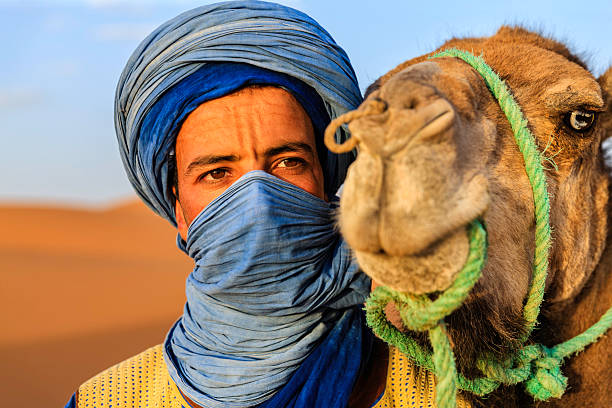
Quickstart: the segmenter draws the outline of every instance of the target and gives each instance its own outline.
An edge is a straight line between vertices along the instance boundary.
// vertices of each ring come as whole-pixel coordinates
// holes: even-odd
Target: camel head
[[[450,316],[449,327],[456,346],[465,345],[462,329],[475,344],[466,345],[471,351],[483,350],[503,353],[510,350],[523,331],[522,309],[531,278],[534,253],[534,201],[523,158],[515,142],[509,122],[480,75],[464,61],[453,57],[428,58],[432,53],[403,63],[376,81],[368,90],[368,95],[358,112],[365,113],[350,122],[349,129],[359,144],[358,156],[349,171],[341,198],[339,222],[342,233],[353,250],[362,268],[375,282],[403,292],[434,294],[447,288],[464,265],[468,251],[467,225],[480,218],[487,229],[488,255],[481,277],[463,306]],[[561,302],[576,296],[597,264],[605,245],[607,229],[608,171],[603,162],[601,143],[612,129],[608,101],[612,88],[612,69],[597,80],[564,45],[520,28],[503,27],[489,38],[452,39],[438,49],[458,48],[481,56],[507,84],[526,117],[539,149],[547,159],[544,163],[551,206],[552,245],[546,295],[546,302]],[[460,352],[466,360],[474,353]]]

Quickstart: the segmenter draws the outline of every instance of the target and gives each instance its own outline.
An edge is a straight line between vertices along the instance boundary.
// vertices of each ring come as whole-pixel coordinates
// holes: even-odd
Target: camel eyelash
[[[561,126],[557,126],[557,127],[549,137],[546,145],[542,151],[541,155],[542,155],[543,160],[547,163],[543,163],[545,170],[558,172],[558,167],[555,161],[555,157],[559,155],[564,148],[558,148],[556,152],[551,152],[550,150],[551,146],[556,145],[557,135],[560,130]]]

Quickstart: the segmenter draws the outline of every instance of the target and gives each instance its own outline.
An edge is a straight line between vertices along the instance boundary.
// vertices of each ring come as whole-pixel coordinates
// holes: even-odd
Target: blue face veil
[[[371,341],[363,322],[361,307],[369,288],[369,281],[361,274],[335,228],[333,216],[335,206],[264,172],[254,171],[243,176],[203,210],[190,225],[186,242],[179,239],[179,246],[195,260],[195,268],[187,281],[187,301],[183,315],[170,331],[164,344],[164,355],[171,377],[183,393],[203,407],[345,407]],[[185,117],[204,101],[220,97],[248,85],[270,85],[285,88],[300,102],[312,121],[325,178],[325,190],[330,198],[343,180],[351,156],[329,155],[322,147],[322,133],[329,120],[360,103],[359,90],[347,56],[313,20],[296,10],[269,3],[250,1],[237,1],[196,8],[166,23],[146,38],[129,60],[118,85],[116,104],[116,126],[122,157],[130,179],[141,198],[158,213],[174,223],[174,199],[171,191],[172,153],[177,133]],[[337,134],[338,141],[347,137],[342,131]]]

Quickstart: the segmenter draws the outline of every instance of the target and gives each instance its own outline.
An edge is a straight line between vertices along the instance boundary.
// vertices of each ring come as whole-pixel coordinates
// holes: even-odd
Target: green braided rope
[[[462,304],[481,275],[481,271],[486,259],[486,233],[482,224],[478,221],[474,221],[470,226],[468,236],[470,243],[467,260],[462,269],[450,287],[436,298],[433,302],[426,295],[415,296],[398,293],[400,303],[399,311],[403,321],[406,322],[408,328],[412,330],[423,330],[437,325],[443,318],[456,309]]]
[[[506,85],[499,77],[486,63],[483,59],[465,51],[453,48],[435,54],[430,58],[447,57],[453,57],[460,58],[471,66],[481,75],[489,89],[497,100],[508,120],[513,131],[515,140],[524,158],[526,172],[532,188],[535,210],[536,231],[535,236],[535,251],[532,281],[523,314],[527,324],[527,330],[524,341],[529,337],[536,323],[544,293],[545,284],[548,268],[548,256],[551,243],[551,233],[549,221],[550,207],[546,183],[546,178],[542,164],[544,159],[539,151],[534,138],[527,126],[527,122],[519,106]]]
[[[435,327],[429,330],[430,343],[438,346],[433,356],[435,372],[444,373],[438,377],[436,387],[437,392],[436,397],[436,403],[439,408],[448,407],[452,408],[456,406],[457,373],[453,351],[448,337],[444,329],[444,323],[441,322]]]
[[[457,382],[466,383],[465,378],[458,379],[452,350],[449,340],[443,327],[443,318],[461,305],[480,276],[486,259],[486,232],[480,221],[474,221],[468,230],[469,248],[467,261],[451,286],[433,302],[425,295],[415,296],[405,294],[383,287],[376,288],[366,302],[366,317],[367,323],[379,337],[398,348],[401,352],[411,358],[417,364],[437,374],[438,378],[436,401],[438,408],[455,408]],[[434,349],[433,356],[417,344],[415,340],[402,333],[387,320],[384,310],[389,301],[394,301],[398,308],[402,319],[411,330],[420,331],[428,330],[431,343]],[[463,387],[473,388],[472,383]]]
[[[607,332],[606,331],[612,327],[612,306],[606,312],[600,319],[599,321],[584,332],[564,342],[553,347],[552,349],[553,357],[561,359],[569,356],[572,354],[582,351],[585,347],[594,342]]]
[[[501,362],[489,357],[481,357],[476,364],[486,377],[468,379],[457,373],[452,350],[445,328],[443,319],[461,305],[480,276],[486,257],[486,233],[481,223],[474,220],[469,229],[470,248],[467,261],[453,284],[433,302],[425,295],[418,296],[402,293],[383,287],[376,288],[366,303],[367,323],[378,336],[397,348],[417,364],[435,373],[437,377],[436,400],[438,408],[448,408],[455,407],[457,388],[482,396],[494,391],[500,384],[517,384],[525,381],[526,390],[536,399],[541,400],[562,396],[567,386],[567,378],[562,375],[560,367],[563,359],[582,350],[601,336],[612,326],[612,307],[607,311],[598,322],[583,333],[552,348],[537,344],[525,346],[507,361]],[[549,220],[550,206],[542,160],[546,160],[539,151],[520,108],[505,84],[493,70],[481,58],[457,49],[448,49],[430,57],[457,57],[468,63],[481,75],[511,124],[515,139],[524,159],[526,172],[533,191],[536,224],[533,275],[523,314],[527,324],[527,332],[522,341],[526,341],[536,324],[543,298],[551,239]],[[385,306],[392,301],[396,304],[403,322],[412,331],[428,331],[433,351],[425,350],[413,339],[398,330],[386,319]]]

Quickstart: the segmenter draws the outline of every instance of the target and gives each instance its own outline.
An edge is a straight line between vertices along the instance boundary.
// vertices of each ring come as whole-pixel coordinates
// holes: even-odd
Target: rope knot
[[[498,382],[510,385],[525,382],[525,387],[528,393],[535,399],[544,401],[552,397],[557,398],[562,396],[567,386],[567,379],[561,372],[562,357],[555,356],[553,350],[538,344],[534,344],[521,348],[514,357],[506,361],[502,362],[491,359],[484,359],[479,361],[478,365],[485,376]]]
[[[561,371],[562,358],[554,356],[552,350],[544,346],[539,345],[540,355],[532,361],[531,368],[531,373],[525,384],[525,387],[528,393],[538,400],[544,401],[550,398],[560,398],[566,390],[568,380]]]

